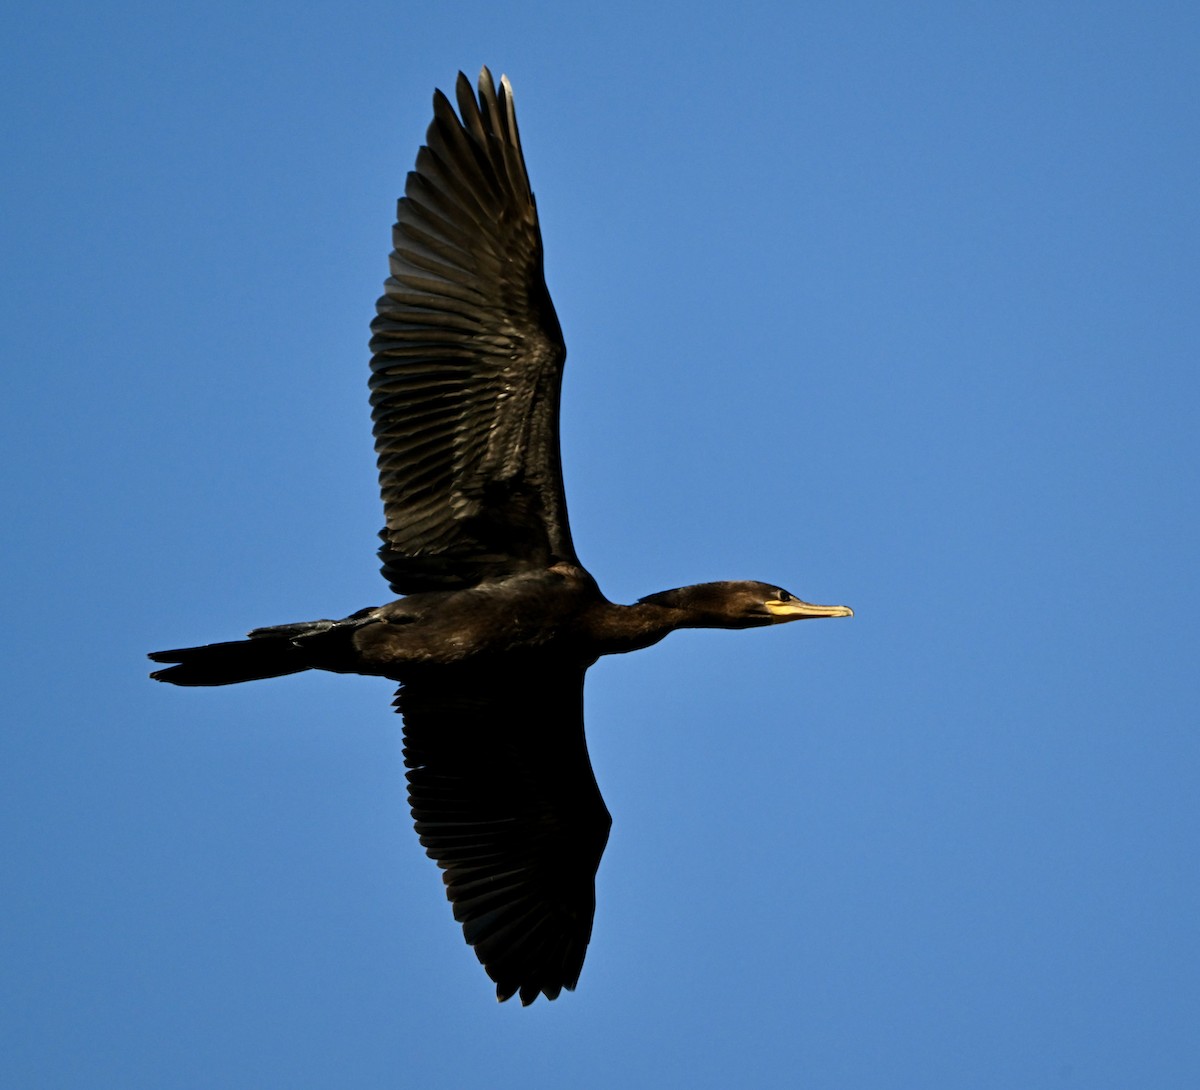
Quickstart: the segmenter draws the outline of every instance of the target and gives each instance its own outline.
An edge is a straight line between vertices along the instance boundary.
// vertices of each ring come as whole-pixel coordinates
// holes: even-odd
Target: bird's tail
[[[318,621],[257,629],[251,632],[248,639],[150,653],[148,657],[155,662],[173,664],[149,674],[152,679],[183,686],[218,686],[287,675],[304,671],[315,665],[303,639],[327,631],[335,625],[329,621]]]

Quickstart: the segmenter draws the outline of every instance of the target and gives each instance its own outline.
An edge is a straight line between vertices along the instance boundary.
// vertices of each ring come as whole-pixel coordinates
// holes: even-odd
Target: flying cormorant
[[[440,868],[455,915],[500,998],[554,998],[577,983],[592,929],[596,873],[612,823],[589,764],[583,725],[584,673],[600,656],[644,648],[680,628],[749,628],[818,617],[852,616],[850,608],[809,604],[773,584],[739,581],[700,584],[652,594],[629,606],[610,603],[578,560],[569,530],[559,454],[559,400],[566,346],[543,276],[542,242],[507,78],[496,88],[486,67],[480,74],[478,100],[461,72],[456,86],[459,116],[440,90],[434,97],[434,117],[398,205],[390,272],[372,327],[371,398],[385,523],[382,572],[399,600],[346,617],[256,629],[246,640],[153,653],[156,680],[187,686],[223,685],[316,669],[386,677],[401,683],[394,703],[404,719],[404,753],[412,812],[421,843]]]

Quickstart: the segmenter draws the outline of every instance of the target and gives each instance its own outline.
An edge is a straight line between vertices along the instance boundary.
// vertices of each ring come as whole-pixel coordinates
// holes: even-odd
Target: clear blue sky
[[[6,724],[0,735],[3,884],[0,1086],[19,1088],[728,1088],[1190,1088],[1200,1085],[1200,742],[1198,738],[1198,68],[1200,20],[1195,3],[659,4],[159,4],[43,5],[3,16],[4,498]],[[596,931],[578,992],[552,1004],[497,1007],[409,825],[388,683],[317,674],[221,690],[180,691],[146,681],[146,650],[231,638],[254,626],[344,613],[387,598],[374,558],[379,512],[366,402],[367,326],[385,273],[393,206],[429,120],[431,89],[485,63],[511,76],[546,240],[548,277],[570,348],[562,427],[571,518],[582,557],[615,601],[706,578],[758,578],[857,609],[856,619],[740,633],[686,633],[593,670],[586,695],[592,760],[616,824],[599,876]]]

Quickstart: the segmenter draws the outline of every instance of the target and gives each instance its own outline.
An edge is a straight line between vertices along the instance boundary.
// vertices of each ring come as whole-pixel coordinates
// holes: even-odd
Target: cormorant
[[[609,603],[576,555],[568,524],[559,453],[559,400],[566,346],[543,276],[543,248],[507,77],[497,87],[484,67],[476,95],[461,72],[456,83],[459,115],[440,91],[434,93],[434,117],[398,205],[388,279],[372,325],[371,401],[386,526],[382,532],[382,572],[399,600],[346,617],[255,629],[246,640],[153,653],[148,657],[167,666],[150,677],[183,686],[222,685],[316,669],[387,677],[401,683],[394,704],[403,717],[409,800],[421,844],[441,869],[453,912],[502,1001],[518,993],[523,1004],[575,988],[592,930],[596,873],[612,823],[589,764],[583,725],[583,677],[599,656],[644,648],[679,628],[748,628],[817,617],[852,616],[849,607],[811,605],[773,584],[739,581],[700,584],[652,594],[629,606]]]

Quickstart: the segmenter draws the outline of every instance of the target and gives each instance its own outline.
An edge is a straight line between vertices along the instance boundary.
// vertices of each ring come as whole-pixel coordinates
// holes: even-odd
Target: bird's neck
[[[631,605],[623,605],[606,602],[588,619],[591,635],[602,654],[620,653],[642,649],[658,642],[675,629],[687,627],[704,627],[687,611],[674,605],[648,600],[643,600]]]

